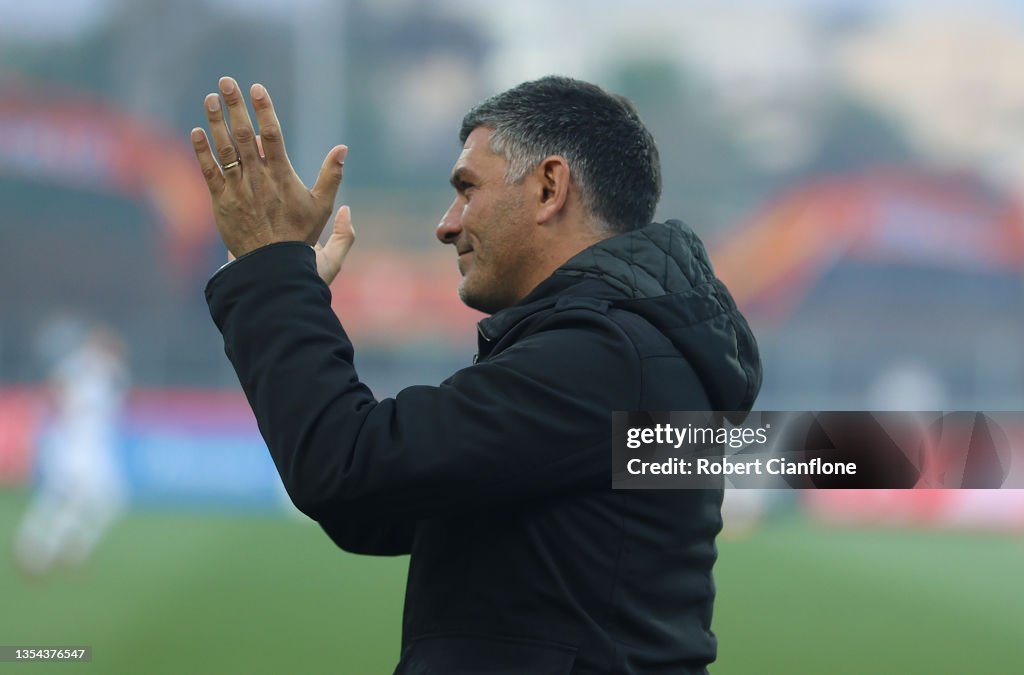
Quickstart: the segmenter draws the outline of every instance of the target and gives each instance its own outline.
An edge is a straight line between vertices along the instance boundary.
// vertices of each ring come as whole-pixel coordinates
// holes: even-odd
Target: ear
[[[562,156],[554,155],[546,158],[538,165],[535,174],[539,183],[539,189],[537,193],[538,203],[538,210],[537,219],[539,223],[547,223],[563,213],[568,202],[571,182],[571,175],[568,163]]]

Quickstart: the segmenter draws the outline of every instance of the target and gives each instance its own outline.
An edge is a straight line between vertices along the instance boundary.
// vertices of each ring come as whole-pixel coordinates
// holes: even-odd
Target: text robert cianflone
[[[648,462],[635,458],[628,461],[626,470],[633,475],[706,475],[710,476],[725,475],[855,475],[857,470],[855,462],[828,462],[815,458],[805,461],[794,461],[783,458],[740,460],[723,457],[718,458],[672,459],[660,462]]]
[[[680,448],[684,443],[694,445],[721,445],[733,448],[739,448],[754,444],[765,444],[767,440],[767,431],[771,425],[767,423],[764,427],[754,428],[696,427],[690,424],[684,427],[676,427],[670,424],[657,424],[651,427],[634,427],[627,430],[626,446],[630,449],[637,449],[646,444],[671,444],[676,449]]]

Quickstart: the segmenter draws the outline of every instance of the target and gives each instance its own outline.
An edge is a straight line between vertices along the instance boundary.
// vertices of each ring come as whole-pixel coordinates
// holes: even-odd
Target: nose
[[[461,221],[462,210],[459,197],[457,197],[446,211],[436,229],[435,234],[438,240],[444,244],[454,244],[462,230]]]

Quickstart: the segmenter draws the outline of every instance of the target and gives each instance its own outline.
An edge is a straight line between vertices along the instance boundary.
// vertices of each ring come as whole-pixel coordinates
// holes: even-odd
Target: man
[[[78,327],[74,319],[62,318],[47,326],[41,339],[54,361],[46,389],[47,427],[40,444],[38,490],[17,532],[14,550],[19,569],[28,577],[41,577],[59,566],[80,567],[89,560],[102,537],[116,522],[123,509],[125,492],[118,459],[119,427],[129,380],[122,341],[112,329],[101,323]]]
[[[617,410],[747,410],[760,387],[760,365],[753,337],[694,234],[680,222],[650,223],[660,192],[660,170],[653,140],[627,101],[581,81],[553,77],[523,84],[487,101],[466,115],[462,129],[463,148],[450,177],[457,196],[437,227],[438,240],[454,247],[463,278],[459,291],[466,304],[492,315],[479,323],[479,351],[475,363],[437,386],[412,386],[391,399],[376,401],[353,368],[353,348],[330,306],[328,286],[353,241],[348,208],[339,209],[328,244],[314,247],[330,212],[348,148],[332,148],[312,189],[307,191],[289,165],[278,122],[265,87],[253,85],[251,92],[263,142],[258,143],[239,88],[230,77],[220,80],[231,131],[216,93],[205,100],[215,152],[201,129],[193,130],[194,147],[212,194],[218,228],[235,261],[216,274],[207,287],[207,301],[286,488],[296,505],[348,551],[381,555],[411,554],[398,674],[701,673],[717,652],[711,622],[715,536],[720,528],[721,491],[615,491],[611,489],[611,412]]]

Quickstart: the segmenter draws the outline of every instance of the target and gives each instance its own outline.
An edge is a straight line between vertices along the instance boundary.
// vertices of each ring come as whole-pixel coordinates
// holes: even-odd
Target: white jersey
[[[64,484],[72,483],[84,488],[83,482],[97,489],[112,489],[118,486],[117,465],[117,448],[120,416],[127,387],[127,373],[121,362],[111,353],[87,341],[57,364],[52,376],[55,400],[54,415],[42,456],[44,481],[51,479]]]
[[[121,359],[116,336],[98,329],[61,359],[51,373],[50,382],[52,411],[39,450],[40,484],[18,529],[15,540],[15,558],[23,572],[32,575],[44,574],[58,563],[78,566],[87,560],[102,536],[115,521],[123,508],[125,496],[119,466],[120,416],[128,384],[127,370]]]

